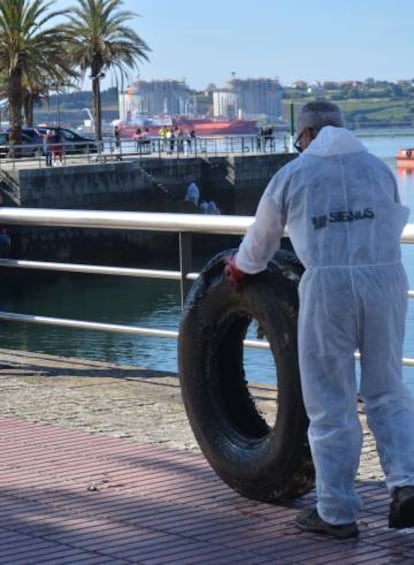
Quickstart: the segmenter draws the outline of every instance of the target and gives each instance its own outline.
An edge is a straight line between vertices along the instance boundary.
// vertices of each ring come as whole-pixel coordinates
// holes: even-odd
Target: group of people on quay
[[[152,150],[160,150],[168,154],[180,154],[188,155],[197,152],[198,147],[197,143],[201,142],[202,138],[197,136],[195,129],[184,128],[177,125],[163,125],[155,132],[147,127],[141,126],[137,126],[132,138],[136,143],[136,151],[140,153],[151,153]],[[274,128],[272,125],[261,126],[256,135],[248,136],[247,135],[243,142],[246,151],[268,152],[272,153],[276,150]],[[121,147],[121,137],[119,125],[115,125],[113,134],[115,149],[119,150]],[[240,136],[229,136],[230,143],[229,150],[232,151],[234,143],[237,146],[241,139],[246,136],[238,135]],[[285,151],[289,150],[285,139]],[[204,144],[200,144],[200,149],[204,149]]]
[[[186,155],[190,153],[195,146],[196,138],[196,134],[194,130],[189,131],[185,131],[177,126],[173,127],[161,126],[158,132],[158,136],[161,144],[161,150],[170,154],[178,152]],[[136,148],[137,152],[151,152],[152,144],[155,138],[150,132],[148,128],[137,127],[132,139],[136,142]],[[121,143],[119,126],[114,126],[114,141],[115,149],[120,149]]]
[[[256,141],[257,146],[257,150],[260,151],[266,152],[267,148],[268,149],[273,152],[275,148],[275,138],[273,134],[273,126],[264,126],[266,127],[261,127]]]
[[[56,130],[48,129],[43,137],[44,147],[44,151],[46,166],[51,166],[59,164],[62,165],[62,156],[63,150],[62,146],[59,141],[59,137]]]
[[[185,154],[191,152],[192,147],[195,142],[196,135],[194,130],[187,132],[177,126],[173,127],[162,126],[158,132],[162,142],[162,148],[168,153],[172,153],[175,151],[182,152]]]
[[[142,129],[138,127],[133,137],[136,142],[136,147],[137,151],[142,152],[151,152],[151,141],[149,137],[149,128]]]

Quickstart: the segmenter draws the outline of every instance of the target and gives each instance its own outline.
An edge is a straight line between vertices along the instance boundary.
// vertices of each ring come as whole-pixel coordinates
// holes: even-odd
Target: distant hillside
[[[378,82],[368,80],[364,82],[334,83],[326,83],[314,87],[306,85],[300,88],[285,88],[283,102],[285,118],[289,116],[290,106],[293,102],[295,112],[308,101],[320,98],[326,99],[338,104],[344,112],[348,127],[392,127],[401,126],[405,127],[414,125],[414,83],[407,81],[396,84],[384,81]]]
[[[385,99],[357,99],[335,100],[344,113],[347,126],[355,128],[368,127],[410,127],[414,125],[414,100],[409,102],[405,100]],[[288,119],[290,108],[290,104],[294,103],[295,115],[308,100],[302,99],[300,101],[296,100],[283,100],[284,112],[284,116]],[[309,101],[316,98],[309,97]]]
[[[41,105],[35,107],[35,123],[59,124],[63,126],[72,127],[76,127],[84,122],[88,118],[88,114],[86,110],[92,111],[92,91],[81,91],[68,94],[53,95],[46,99],[42,100]],[[116,88],[112,88],[101,92],[102,120],[109,123],[113,120],[119,118],[118,97]]]

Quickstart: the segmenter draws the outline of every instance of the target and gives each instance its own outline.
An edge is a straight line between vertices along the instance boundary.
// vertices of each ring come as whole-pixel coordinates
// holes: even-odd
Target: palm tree
[[[51,90],[54,90],[59,98],[59,94],[63,91],[63,87],[76,88],[75,79],[79,78],[78,74],[73,70],[64,77],[62,73],[52,75],[50,74],[36,72],[35,76],[24,76],[22,85],[23,87],[23,103],[24,121],[27,127],[33,127],[34,119],[34,105],[38,104],[40,107],[45,100],[49,106],[49,95]]]
[[[24,76],[22,81],[23,95],[23,110],[24,122],[27,127],[33,127],[34,119],[34,103],[41,104],[43,98],[47,98],[49,94],[50,84],[49,77],[45,74],[39,74],[36,76]]]
[[[123,0],[78,0],[78,5],[71,10],[67,30],[72,42],[71,52],[74,63],[78,65],[83,75],[89,70],[92,81],[92,102],[95,136],[98,141],[102,141],[100,90],[100,80],[108,70],[113,70],[123,78],[126,77],[126,68],[131,69],[137,68],[139,61],[148,60],[147,52],[152,51],[136,32],[126,25],[127,21],[138,15],[131,11],[121,10]]]
[[[23,85],[23,108],[24,122],[26,126],[32,128],[34,124],[34,106],[37,102],[39,105],[42,97],[42,95],[45,91],[45,86],[38,84],[27,83],[26,85]]]
[[[63,80],[67,75],[73,73],[67,55],[64,30],[61,26],[51,25],[54,18],[64,15],[66,10],[50,11],[50,7],[56,3],[52,0],[0,0],[0,67],[4,77],[9,105],[10,138],[12,143],[19,143],[21,139],[21,130],[23,118],[22,112],[24,93],[24,83],[29,84],[34,82],[38,76],[47,76],[51,78]]]

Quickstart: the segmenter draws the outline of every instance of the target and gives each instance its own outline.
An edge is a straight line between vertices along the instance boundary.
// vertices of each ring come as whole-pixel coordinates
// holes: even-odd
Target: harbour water
[[[11,288],[3,284],[0,299],[0,310],[57,317],[134,325],[144,327],[177,330],[180,318],[179,289],[178,283],[174,281],[131,279],[124,277],[91,276],[78,274],[59,274],[36,281],[32,274],[28,274],[34,282],[30,286],[24,285]],[[138,366],[158,370],[177,371],[176,340],[165,338],[159,339],[111,333],[58,328],[51,326],[26,325],[12,322],[2,322],[0,326],[1,347],[60,355],[95,359],[112,363]],[[395,160],[396,149],[414,145],[414,131],[411,136],[400,134],[358,135],[368,148],[386,162],[396,174],[403,203],[410,207],[411,213],[409,222],[414,224],[414,174],[397,170]],[[244,360],[248,380],[274,384],[275,380],[274,364],[270,353],[248,349]],[[414,358],[414,300],[410,300],[404,356]],[[414,289],[414,245],[402,245],[403,258],[410,282],[410,288]],[[414,368],[405,367],[404,378],[414,394]]]

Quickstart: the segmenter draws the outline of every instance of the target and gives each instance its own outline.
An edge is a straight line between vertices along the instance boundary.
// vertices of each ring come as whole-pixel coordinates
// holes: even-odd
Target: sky
[[[130,82],[137,79],[150,80],[184,79],[190,88],[202,91],[210,82],[221,88],[232,78],[278,78],[282,85],[287,86],[298,80],[310,82],[361,80],[370,79],[394,81],[414,78],[414,1],[404,0],[260,0],[247,2],[240,0],[209,0],[203,3],[192,0],[124,0],[123,8],[139,14],[128,23],[151,48],[150,62],[142,62],[137,72],[130,74]],[[103,81],[102,88],[114,85],[114,79],[108,76]],[[73,5],[75,1],[59,0],[59,5]]]

